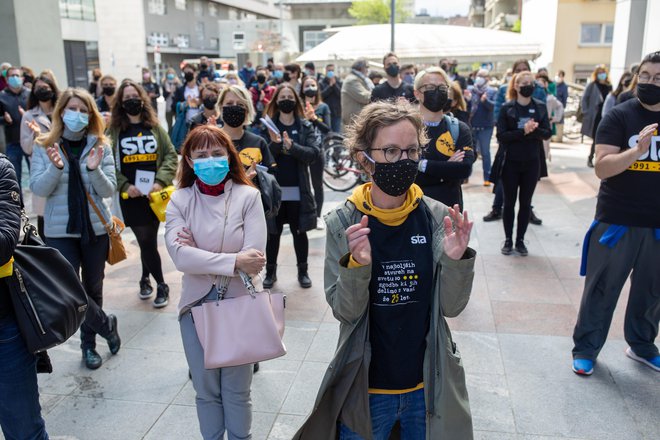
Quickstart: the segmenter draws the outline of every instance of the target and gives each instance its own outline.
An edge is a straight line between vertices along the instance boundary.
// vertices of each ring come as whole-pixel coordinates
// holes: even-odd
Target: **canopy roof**
[[[406,60],[418,63],[426,62],[436,64],[440,58],[457,59],[460,63],[475,62],[500,62],[513,61],[520,58],[535,59],[541,54],[541,47],[539,43],[526,40],[521,34],[507,31],[500,31],[482,28],[446,25],[414,24],[400,23],[395,26],[395,52],[402,61]],[[358,58],[365,58],[380,61],[385,54],[390,51],[390,32],[391,28],[389,24],[354,26],[330,29],[325,31],[336,33],[320,44],[299,56],[296,62],[339,62],[343,61],[351,62]]]

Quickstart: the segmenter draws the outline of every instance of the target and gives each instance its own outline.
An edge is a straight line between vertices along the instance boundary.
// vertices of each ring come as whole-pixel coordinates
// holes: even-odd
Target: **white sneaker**
[[[316,230],[324,230],[325,228],[325,224],[323,218],[319,217],[317,217],[316,226]]]

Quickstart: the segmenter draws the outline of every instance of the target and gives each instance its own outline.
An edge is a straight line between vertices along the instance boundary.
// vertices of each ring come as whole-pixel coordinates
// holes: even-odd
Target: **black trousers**
[[[77,272],[81,273],[81,280],[88,297],[88,307],[85,319],[81,327],[81,349],[95,348],[95,337],[97,333],[104,337],[109,336],[109,324],[107,316],[102,309],[103,303],[103,285],[105,265],[109,247],[109,238],[107,234],[96,236],[97,242],[83,244],[80,238],[46,238],[46,244],[58,250],[69,262]]]
[[[293,239],[297,262],[299,264],[307,263],[308,251],[309,245],[307,235],[305,231],[299,231],[300,202],[296,201],[282,201],[276,220],[277,233],[268,235],[266,250],[267,264],[276,264],[280,246],[280,240],[284,225],[288,222]]]
[[[651,358],[659,354],[658,349],[654,342],[658,335],[658,327],[660,319],[660,271],[657,264],[660,253],[660,240],[655,240],[653,228],[630,227],[612,249],[598,242],[600,238],[610,225],[601,222],[592,232],[589,244],[586,275],[583,294],[577,321],[573,335],[574,344],[573,353],[574,358],[595,360],[606,340],[615,308],[622,289],[629,276],[631,277],[630,292],[625,314],[624,329],[625,339],[635,354],[644,358]]]
[[[324,169],[324,155],[319,155],[315,161],[309,166],[309,168],[316,206],[317,213],[317,217],[320,217],[321,215],[324,199],[323,177]]]
[[[161,259],[158,250],[158,231],[160,223],[157,219],[146,225],[130,226],[135,235],[140,249],[142,268],[142,279],[148,279],[150,274],[154,277],[155,281],[159,284],[164,282]]]
[[[507,160],[502,171],[502,182],[504,199],[503,216],[503,222],[506,239],[512,239],[513,235],[514,210],[517,197],[519,202],[517,221],[517,240],[523,240],[528,226],[531,213],[531,204],[534,191],[539,178],[540,168],[540,164],[539,159],[525,161],[519,161]]]

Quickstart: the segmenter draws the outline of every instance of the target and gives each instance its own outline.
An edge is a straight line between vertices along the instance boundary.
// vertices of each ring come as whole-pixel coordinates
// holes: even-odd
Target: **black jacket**
[[[310,178],[309,165],[317,159],[321,153],[321,145],[322,143],[320,134],[308,120],[296,118],[300,126],[300,137],[302,145],[294,142],[288,154],[299,161],[298,171],[299,175],[300,199],[300,216],[299,220],[301,233],[316,228],[316,204],[312,191]],[[269,142],[269,148],[274,157],[275,163],[279,161],[280,156],[285,154],[282,142],[279,143]],[[276,231],[275,222],[275,218],[269,218],[267,221],[269,233]],[[278,178],[278,168],[275,168],[275,177]],[[277,121],[277,115],[272,119]]]
[[[321,90],[322,100],[330,107],[331,116],[336,117],[341,116],[341,94],[342,82],[338,79],[336,79],[335,84],[331,86],[327,77],[324,77],[320,84]]]
[[[30,92],[29,88],[23,87],[18,94],[15,93],[8,87],[1,91],[0,92],[0,125],[5,125],[5,135],[7,144],[12,143],[18,144],[20,141],[20,131],[22,116],[19,110],[19,106],[26,111],[28,110],[27,103]],[[7,124],[4,118],[4,113],[6,112],[10,114],[12,120],[12,124]]]
[[[4,154],[0,154],[0,266],[6,264],[11,258],[18,243],[21,223],[21,208],[20,191],[16,175],[13,167],[7,158]],[[13,313],[8,290],[3,279],[0,279],[0,318]]]

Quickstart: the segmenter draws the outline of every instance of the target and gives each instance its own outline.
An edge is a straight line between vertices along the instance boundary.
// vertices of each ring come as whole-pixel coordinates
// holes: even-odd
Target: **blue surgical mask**
[[[15,89],[18,88],[22,87],[23,83],[23,78],[19,76],[12,76],[8,78],[8,83],[10,87]]]
[[[170,73],[168,74],[167,75],[167,79],[171,81],[175,79],[175,74]]]
[[[229,172],[229,162],[227,156],[222,156],[220,157],[213,157],[197,159],[193,159],[193,169],[196,176],[204,183],[211,186],[217,185],[223,181]]]
[[[599,81],[603,81],[607,80],[607,73],[602,72],[597,74],[597,78]]]
[[[403,81],[408,84],[414,84],[414,80],[415,78],[414,74],[405,74],[403,78]]]
[[[88,114],[66,109],[62,118],[64,124],[67,129],[72,132],[76,133],[81,131],[87,127],[88,123]]]
[[[327,71],[326,76],[326,77],[331,78],[335,76],[335,75],[334,71]]]
[[[275,70],[273,73],[274,78],[278,79],[278,80],[283,78],[283,71],[279,70]]]

